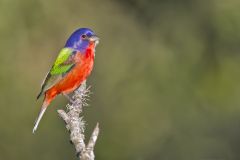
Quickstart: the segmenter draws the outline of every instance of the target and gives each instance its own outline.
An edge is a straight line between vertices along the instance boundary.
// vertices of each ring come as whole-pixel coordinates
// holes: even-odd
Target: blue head
[[[64,47],[67,47],[72,48],[78,50],[82,53],[85,53],[86,49],[89,45],[90,43],[94,43],[98,42],[99,39],[91,29],[87,28],[81,28],[79,29],[78,29],[74,32],[72,34],[67,41]]]

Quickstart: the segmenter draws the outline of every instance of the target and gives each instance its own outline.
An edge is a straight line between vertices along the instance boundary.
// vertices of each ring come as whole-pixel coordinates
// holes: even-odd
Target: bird
[[[43,116],[47,108],[57,95],[61,94],[65,96],[71,101],[69,94],[78,88],[88,77],[90,75],[93,68],[95,56],[95,48],[99,42],[99,38],[94,32],[94,31],[89,28],[79,28],[72,33],[66,42],[64,47],[60,51],[54,63],[49,71],[46,76],[41,86],[41,89],[37,97],[38,100],[43,94],[44,96],[43,102],[39,113],[34,125],[32,133],[35,133],[38,127],[39,123]]]

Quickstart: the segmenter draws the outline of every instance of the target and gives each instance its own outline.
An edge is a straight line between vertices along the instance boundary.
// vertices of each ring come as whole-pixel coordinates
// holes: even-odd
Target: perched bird
[[[71,98],[67,95],[77,89],[86,79],[90,74],[93,68],[95,53],[95,48],[99,41],[99,39],[91,29],[87,28],[81,28],[74,31],[67,41],[64,47],[60,52],[55,61],[55,62],[51,68],[42,84],[40,93],[38,94],[37,99],[42,95],[44,95],[44,100],[41,109],[37,118],[33,129],[33,133],[35,132],[41,119],[43,115],[50,103],[58,94],[62,94],[69,99]]]

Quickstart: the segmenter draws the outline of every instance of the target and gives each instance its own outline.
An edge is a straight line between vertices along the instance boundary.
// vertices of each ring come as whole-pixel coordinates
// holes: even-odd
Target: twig
[[[99,127],[98,122],[91,136],[87,145],[86,145],[84,141],[85,137],[84,135],[85,123],[82,119],[84,118],[79,116],[82,111],[82,108],[87,105],[86,101],[88,96],[89,96],[89,88],[86,88],[86,82],[84,82],[74,93],[72,97],[72,103],[67,105],[68,113],[63,110],[58,110],[58,112],[59,116],[63,119],[66,124],[66,128],[70,133],[70,139],[75,148],[77,155],[77,157],[81,160],[94,160],[95,156],[94,155],[94,148],[99,132]]]

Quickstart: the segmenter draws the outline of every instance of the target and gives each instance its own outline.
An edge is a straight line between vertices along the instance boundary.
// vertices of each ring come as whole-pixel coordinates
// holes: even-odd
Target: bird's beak
[[[99,41],[99,37],[95,35],[91,35],[93,36],[89,37],[89,40],[93,42],[98,42]]]

